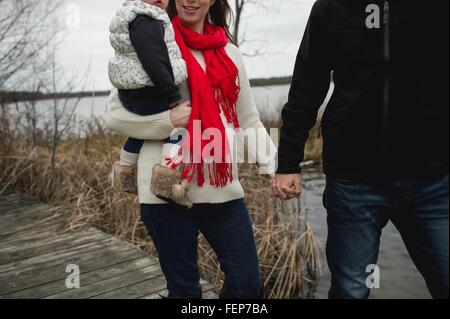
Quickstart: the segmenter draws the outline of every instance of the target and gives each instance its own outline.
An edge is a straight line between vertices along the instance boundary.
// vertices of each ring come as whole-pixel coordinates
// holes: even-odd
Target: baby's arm
[[[151,79],[153,83],[160,91],[170,105],[180,101],[181,97],[177,85],[175,84],[173,72],[170,61],[168,50],[164,38],[164,27],[161,21],[143,15],[139,15],[130,25],[130,38],[140,61],[144,69]]]

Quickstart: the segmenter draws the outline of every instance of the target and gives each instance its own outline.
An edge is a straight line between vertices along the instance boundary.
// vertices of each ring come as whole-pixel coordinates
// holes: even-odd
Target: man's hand
[[[299,198],[302,192],[301,185],[301,174],[276,174],[272,181],[272,188],[275,196],[281,199],[285,200],[295,198]]]

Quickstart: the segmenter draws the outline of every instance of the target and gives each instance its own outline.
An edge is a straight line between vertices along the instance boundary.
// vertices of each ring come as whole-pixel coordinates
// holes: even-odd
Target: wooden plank
[[[47,208],[40,210],[33,210],[31,214],[22,214],[22,212],[26,212],[28,210],[20,210],[22,211],[12,215],[0,215],[0,232],[12,225],[24,225],[29,222],[33,222],[37,220],[42,220],[47,219],[53,216],[55,217],[61,215],[70,216],[66,212],[62,213],[59,209],[51,209],[47,207]]]
[[[88,227],[79,228],[75,230],[71,230],[66,227],[52,227],[48,229],[44,230],[39,229],[31,231],[23,232],[14,236],[11,236],[0,240],[0,250],[8,247],[15,246],[19,246],[25,244],[31,244],[36,242],[44,241],[50,238],[75,232],[93,228],[94,227]]]
[[[67,223],[64,221],[59,223],[46,223],[44,228],[39,227],[37,228],[31,228],[21,232],[17,233],[12,233],[0,235],[0,243],[6,245],[10,241],[19,240],[29,236],[31,238],[35,237],[36,235],[47,231],[51,231],[55,233],[62,233],[66,231],[67,227]]]
[[[40,264],[46,263],[50,261],[60,259],[79,254],[84,254],[94,250],[105,249],[109,246],[114,244],[119,245],[123,244],[117,239],[112,237],[97,242],[89,243],[73,247],[68,249],[55,252],[52,252],[45,254],[6,264],[0,266],[0,279],[3,278],[16,270],[20,268],[33,268]]]
[[[24,289],[30,288],[67,277],[65,270],[66,266],[70,264],[75,264],[79,266],[81,271],[83,272],[96,270],[109,265],[139,258],[148,258],[148,255],[141,253],[124,246],[105,249],[101,248],[84,254],[73,256],[69,256],[63,259],[51,261],[42,265],[42,268],[36,267],[27,270],[19,269],[2,280],[0,280],[0,295]],[[97,257],[101,254],[101,258]]]
[[[57,207],[50,207],[47,205],[42,205],[37,207],[21,207],[15,210],[8,213],[0,213],[0,221],[2,225],[6,224],[10,221],[16,220],[20,223],[29,219],[33,219],[42,216],[42,217],[54,214],[58,214],[62,215],[63,214],[68,215],[68,213],[64,211]]]
[[[36,201],[28,203],[22,204],[13,202],[13,201],[4,200],[1,196],[0,199],[0,216],[5,212],[7,212],[11,210],[16,209],[22,206],[28,206],[32,204],[37,204]]]
[[[19,193],[11,193],[9,194],[4,194],[0,196],[0,203],[4,204],[5,205],[12,205],[16,207],[23,205],[37,204],[40,201],[30,196]]]
[[[89,285],[81,286],[80,289],[74,289],[46,297],[46,299],[83,299],[93,297],[102,294],[125,287],[144,281],[158,277],[163,275],[158,264],[130,272]]]
[[[2,217],[15,216],[19,216],[22,214],[26,215],[29,214],[40,211],[49,209],[51,207],[48,205],[43,203],[37,202],[39,203],[35,203],[26,205],[22,205],[20,204],[16,206],[8,208],[3,208],[0,212],[0,216]]]
[[[39,229],[44,230],[53,225],[58,224],[62,225],[67,223],[68,216],[57,215],[53,218],[48,218],[40,220],[32,219],[26,221],[26,223],[20,224],[16,224],[12,223],[11,226],[7,229],[0,230],[0,240],[5,237],[3,236],[18,234],[31,229]]]
[[[92,227],[87,226],[71,231],[67,231],[67,222],[70,215],[57,208],[40,203],[29,197],[18,194],[0,195],[0,298],[114,298],[153,298],[166,290],[166,282],[159,265],[159,260],[132,245]],[[68,264],[79,265],[81,273],[81,288],[68,290],[64,284],[68,275],[65,271]],[[204,296],[215,297],[212,285],[202,281]]]
[[[168,293],[168,290],[166,289],[162,289],[164,290],[157,291],[151,294],[138,298],[139,299],[163,299],[162,296],[167,297]]]
[[[16,245],[6,248],[0,250],[0,267],[4,264],[12,263],[13,262],[50,253],[57,253],[58,251],[65,250],[88,243],[94,243],[108,238],[108,236],[101,232],[86,231],[88,232],[80,232],[48,238],[47,240],[24,245],[22,246],[16,246]]]
[[[219,297],[218,296],[215,292],[215,286],[204,280],[201,280],[200,283],[202,286],[203,299],[216,299]],[[151,293],[141,297],[138,297],[138,299],[162,299],[161,295],[166,297],[168,294],[168,290],[166,289],[162,289],[164,290],[155,291]]]
[[[64,215],[68,216],[68,213],[55,208],[51,208],[47,206],[43,206],[42,208],[33,208],[29,209],[25,207],[26,208],[21,208],[17,211],[13,213],[5,214],[0,214],[0,231],[2,231],[9,225],[26,225],[31,219],[31,221],[39,219],[42,220],[51,217],[51,216]]]
[[[104,263],[103,267],[93,270],[87,270],[86,265],[80,265],[80,286],[88,285],[102,281],[111,278],[123,275],[125,273],[129,272],[154,265],[158,263],[158,259],[146,257],[140,257],[123,262],[119,262],[115,264],[107,264],[112,261],[109,259],[108,263]],[[28,289],[24,289],[13,293],[5,294],[0,298],[13,299],[26,299],[30,298],[37,299],[64,292],[68,290],[65,284],[67,273],[62,272],[63,276],[54,281],[33,287]]]
[[[29,248],[36,247],[47,243],[51,243],[54,241],[59,241],[64,238],[80,237],[96,233],[104,233],[93,227],[85,227],[75,231],[64,228],[59,230],[53,229],[41,231],[25,232],[13,238],[9,238],[5,241],[0,241],[0,254],[5,253],[16,250],[23,250]]]
[[[0,218],[6,218],[14,216],[15,217],[23,216],[37,212],[50,209],[54,209],[56,208],[50,206],[47,204],[39,202],[33,202],[35,203],[25,204],[26,205],[19,204],[15,206],[1,206],[0,209]]]
[[[165,279],[161,272],[161,275],[157,277],[147,280],[140,282],[112,291],[92,297],[94,299],[137,299],[145,295],[160,291],[165,288],[167,284]]]

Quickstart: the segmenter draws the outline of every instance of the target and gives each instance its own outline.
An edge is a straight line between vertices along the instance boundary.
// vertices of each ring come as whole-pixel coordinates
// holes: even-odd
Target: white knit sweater
[[[106,122],[108,128],[126,136],[146,140],[141,150],[138,163],[138,178],[139,200],[140,204],[163,204],[164,202],[153,195],[150,191],[150,184],[153,165],[160,163],[160,157],[164,139],[170,136],[173,129],[170,119],[170,111],[150,116],[141,116],[128,112],[119,101],[117,89],[113,89],[109,98]],[[225,49],[238,68],[241,90],[239,94],[237,105],[237,113],[240,125],[243,130],[250,128],[260,129],[258,138],[264,140],[267,144],[273,157],[267,157],[267,149],[248,145],[250,155],[255,157],[262,173],[273,174],[275,170],[275,156],[276,150],[259,117],[252,93],[248,76],[244,66],[242,58],[238,48],[232,44],[228,44]],[[201,188],[196,185],[195,180],[188,194],[194,203],[223,203],[244,197],[244,192],[238,177],[238,169],[235,156],[234,155],[233,170],[234,181],[223,188],[216,188],[210,185],[207,176],[205,185]],[[191,51],[201,66],[205,69],[205,63],[202,53],[198,51]],[[234,143],[242,143],[242,136],[234,135]],[[225,119],[222,111],[222,119],[226,128],[233,127]],[[233,136],[229,135],[230,145],[232,142]]]

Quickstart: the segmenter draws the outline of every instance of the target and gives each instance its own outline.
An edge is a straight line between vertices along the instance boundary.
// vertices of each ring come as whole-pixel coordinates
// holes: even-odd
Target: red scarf
[[[228,122],[233,124],[235,129],[240,128],[236,112],[236,105],[240,88],[238,84],[238,68],[226,53],[225,48],[229,41],[224,29],[213,25],[209,23],[205,23],[203,35],[196,32],[183,25],[179,17],[175,16],[172,22],[175,33],[175,38],[187,66],[188,82],[190,88],[192,112],[187,129],[191,138],[184,138],[180,154],[189,155],[187,162],[185,156],[182,164],[176,164],[176,159],[168,159],[168,164],[173,167],[181,166],[183,178],[191,181],[196,175],[199,187],[203,186],[205,181],[205,169],[207,169],[211,185],[215,187],[223,187],[229,182],[233,182],[231,154],[224,125],[220,115],[222,109]],[[201,155],[206,145],[211,142],[202,138],[202,142],[193,141],[194,133],[194,121],[201,120],[201,133],[210,128],[216,128],[221,134],[221,143],[222,147],[221,158],[219,158],[220,154],[207,163]],[[206,63],[206,73],[192,54],[191,49],[201,51]],[[192,154],[198,154],[201,158],[194,159]],[[206,153],[215,156],[213,151]]]

